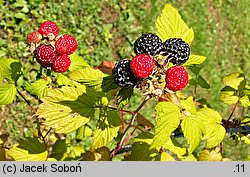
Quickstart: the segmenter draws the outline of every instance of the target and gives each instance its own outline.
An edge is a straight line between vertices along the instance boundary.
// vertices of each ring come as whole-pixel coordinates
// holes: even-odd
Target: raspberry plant
[[[205,102],[196,97],[196,88],[199,86],[205,89],[211,87],[200,74],[200,65],[205,61],[206,57],[190,53],[190,47],[194,37],[193,29],[188,27],[179,14],[171,5],[166,4],[161,15],[157,18],[155,35],[143,35],[134,42],[135,55],[130,59],[123,59],[115,64],[106,61],[94,68],[90,67],[84,59],[75,53],[78,44],[74,37],[68,34],[59,36],[59,27],[53,22],[47,21],[42,24],[37,32],[30,33],[27,37],[31,52],[35,51],[34,55],[41,66],[41,70],[37,74],[37,81],[24,83],[23,87],[28,93],[40,101],[36,108],[24,97],[17,87],[18,79],[23,73],[21,61],[12,59],[0,59],[0,66],[0,105],[11,104],[17,94],[25,100],[33,113],[33,118],[36,123],[36,130],[33,135],[27,136],[8,150],[3,146],[8,136],[0,135],[0,148],[4,155],[3,160],[7,156],[15,160],[29,161],[40,160],[113,160],[120,159],[124,160],[187,161],[199,161],[214,160],[218,161],[231,160],[222,157],[223,148],[222,143],[226,132],[231,133],[236,142],[241,141],[250,145],[249,134],[250,119],[246,114],[239,117],[233,115],[236,107],[240,106],[248,110],[250,105],[250,88],[244,75],[240,73],[234,73],[221,78],[225,86],[221,91],[221,100],[230,105],[234,105],[231,114],[226,118],[222,118],[219,112],[213,109]],[[127,110],[135,89],[139,90],[144,98],[135,110]],[[146,117],[139,112],[151,100],[158,102],[154,108],[156,116]],[[185,91],[185,86],[194,88],[194,94],[189,96]],[[49,46],[49,50],[42,50],[43,46]],[[171,45],[168,41],[177,42]]]

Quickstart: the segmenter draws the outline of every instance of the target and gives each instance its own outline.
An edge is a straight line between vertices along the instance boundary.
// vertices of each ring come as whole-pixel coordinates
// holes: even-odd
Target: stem
[[[232,117],[235,111],[238,104],[238,102],[236,103],[235,104],[229,117],[227,121],[228,123],[229,121]]]
[[[146,103],[151,97],[150,95],[147,95],[143,101],[135,111],[133,112],[132,117],[129,124],[122,135],[121,139],[118,144],[117,148],[115,149],[111,155],[111,158],[115,156],[116,152],[123,146],[125,139],[126,135],[131,127],[133,127],[135,119],[136,119],[136,116],[137,114],[140,110]]]
[[[124,127],[125,129],[124,124],[124,112],[122,108],[120,111],[121,115],[121,119],[122,127],[122,133],[124,133]]]
[[[33,113],[37,112],[36,111],[32,105],[30,103],[18,89],[17,90],[18,93],[28,105],[32,112]]]

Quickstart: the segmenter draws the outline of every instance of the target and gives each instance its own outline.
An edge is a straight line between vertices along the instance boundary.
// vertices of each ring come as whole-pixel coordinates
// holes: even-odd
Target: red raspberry
[[[35,49],[34,54],[35,57],[37,61],[41,66],[45,68],[51,66],[51,64],[52,64],[54,60],[56,55],[54,49],[51,45],[41,44],[43,45],[41,45]]]
[[[130,64],[130,66],[134,75],[138,78],[145,78],[149,76],[152,72],[154,67],[154,60],[149,56],[151,55],[145,54],[138,54],[140,55],[136,55],[132,60]]]
[[[60,54],[67,54],[69,55],[73,53],[76,49],[78,45],[76,40],[73,36],[68,34],[65,34],[61,36],[55,43],[56,52]]]
[[[39,28],[39,32],[46,37],[52,33],[54,36],[54,38],[58,36],[59,32],[58,26],[53,22],[51,21],[46,21],[44,22],[43,22]]]
[[[168,68],[166,72],[166,87],[171,90],[175,91],[180,90],[184,88],[185,88],[188,83],[188,74],[185,70],[183,66],[173,66],[169,68]]]
[[[36,32],[29,33],[27,36],[27,41],[30,43],[39,43],[41,41],[42,37],[42,36],[39,32],[35,31]]]
[[[64,72],[66,72],[68,69],[71,63],[69,56],[67,54],[63,54],[58,56],[57,56],[52,66],[52,70],[59,73]]]

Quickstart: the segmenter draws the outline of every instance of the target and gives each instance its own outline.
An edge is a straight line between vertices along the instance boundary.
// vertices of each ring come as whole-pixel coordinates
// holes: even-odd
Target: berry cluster
[[[56,72],[66,72],[68,69],[71,63],[69,56],[71,54],[75,51],[78,45],[77,41],[76,40],[72,35],[68,34],[64,34],[60,36],[59,35],[59,29],[57,25],[53,22],[51,21],[44,21],[40,26],[38,30],[27,35],[27,40],[30,46],[30,51],[33,52],[36,59],[39,64],[44,68],[52,67],[51,68],[52,70]]]
[[[142,34],[134,43],[134,51],[136,55],[132,60],[125,59],[117,62],[112,72],[113,77],[116,84],[121,87],[126,87],[126,88],[135,86],[141,90],[145,90],[145,89],[151,93],[157,90],[162,90],[162,80],[166,81],[165,82],[165,88],[168,88],[170,90],[177,91],[185,88],[188,83],[188,74],[183,66],[180,65],[184,64],[188,59],[190,54],[190,48],[188,44],[184,42],[181,38],[170,38],[163,42],[158,36],[152,33],[148,33],[146,34]],[[166,67],[169,62],[173,63],[175,65],[166,69]]]

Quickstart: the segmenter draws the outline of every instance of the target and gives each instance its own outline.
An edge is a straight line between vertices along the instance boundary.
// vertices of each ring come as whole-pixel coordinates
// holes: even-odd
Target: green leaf
[[[71,64],[69,68],[69,71],[73,71],[78,69],[81,68],[85,67],[89,67],[88,63],[81,57],[79,56],[75,53],[74,53],[70,55],[69,55],[71,62]]]
[[[210,86],[206,81],[200,74],[198,77],[198,83],[202,88],[209,89],[210,87]]]
[[[4,85],[0,85],[0,105],[6,105],[12,103],[12,102],[14,99],[16,95],[17,91],[14,85],[12,84],[2,84]]]
[[[65,140],[58,139],[55,143],[52,148],[52,152],[51,157],[55,158],[57,161],[64,160],[67,156],[67,152],[69,151],[70,143],[66,141],[68,140],[63,139]]]
[[[187,116],[182,120],[181,127],[183,131],[184,137],[186,138],[189,145],[188,151],[190,155],[191,154],[199,144],[201,140],[203,132],[204,132],[204,126],[201,119],[195,115],[189,115],[191,116]]]
[[[185,100],[181,100],[180,105],[181,107],[188,111],[192,114],[195,114],[196,113],[196,109],[195,104],[193,100],[193,97],[191,96],[189,97]]]
[[[250,103],[249,96],[244,96],[239,99],[241,100],[239,100],[242,106],[248,108],[246,107],[250,107]]]
[[[66,76],[60,73],[57,75],[57,81],[56,81],[59,86],[68,86],[75,87],[82,91],[83,92],[85,92],[86,88],[86,86],[70,79]]]
[[[246,81],[244,75],[239,73],[232,73],[232,74],[225,76],[222,78],[222,81],[224,85],[234,88],[236,90],[241,89],[239,88],[244,88],[245,84],[246,86]]]
[[[133,88],[128,89],[124,88],[122,88],[119,92],[117,96],[117,99],[118,109],[122,109],[124,106],[128,104],[130,99],[133,94]]]
[[[0,58],[0,81],[4,80],[2,79],[7,79],[8,81],[14,83],[12,82],[16,82],[17,80],[21,75],[21,67],[22,67],[20,62],[17,60],[12,59],[8,59]]]
[[[153,160],[153,158],[159,153],[159,149],[161,148],[154,149],[150,149],[150,145],[152,144],[153,140],[153,134],[149,133],[149,132],[139,134],[136,138],[134,138],[132,147],[131,154],[125,157],[125,160],[130,161],[146,161]]]
[[[166,4],[161,14],[157,19],[156,23],[156,27],[157,31],[156,34],[164,41],[170,38],[181,38],[190,45],[192,42],[194,37],[194,33],[192,28],[189,28],[185,22],[183,20],[177,10],[170,5],[171,4]]]
[[[42,98],[43,97],[47,94],[47,91],[51,88],[47,85],[51,83],[51,79],[49,77],[48,80],[42,79],[40,79],[36,81],[33,83],[27,83],[27,81],[24,85],[25,90],[26,90],[32,95],[34,95],[38,97],[38,99]]]
[[[97,128],[94,132],[93,138],[94,142],[91,148],[94,149],[96,149],[103,146],[107,146],[109,142],[110,142],[118,135],[118,131],[120,127],[121,123],[121,120],[117,113],[113,110],[106,109],[108,110],[102,110],[100,117],[98,121]]]
[[[201,69],[201,68],[196,65],[192,65],[188,67],[191,71],[193,73],[196,75],[199,75],[199,73]]]
[[[107,76],[103,78],[102,85],[101,87],[104,92],[107,92],[116,88],[117,88],[117,85],[115,84],[113,76]]]
[[[79,82],[83,82],[85,85],[90,86],[97,86],[101,87],[102,83],[102,82],[104,75],[100,70],[91,68],[92,67],[87,67],[85,68],[81,68],[77,70],[72,71],[69,75],[70,78],[74,80]]]
[[[171,133],[177,128],[180,122],[180,110],[177,106],[172,103],[168,102],[161,102],[157,104],[155,108],[156,112],[156,120],[155,131],[155,135],[153,139],[153,142],[150,148],[152,149],[153,148],[160,147],[167,142],[170,138]]]
[[[23,13],[22,13],[18,12],[20,13],[16,13],[15,12],[14,17],[20,19],[25,19],[26,17],[27,16]]]
[[[206,60],[206,57],[198,55],[190,55],[189,58],[186,63],[183,64],[183,66],[187,66],[201,64]]]
[[[9,150],[7,151],[7,155],[13,158],[14,160],[19,161],[45,161],[47,158],[48,152],[46,151],[46,147],[42,141],[36,138],[28,138],[25,140],[21,140]]]
[[[226,132],[225,128],[221,125],[222,118],[220,114],[216,111],[212,109],[208,108],[202,108],[204,109],[200,109],[197,113],[197,116],[202,119],[203,123],[205,127],[205,133],[203,139],[207,141],[206,149],[207,148],[212,148],[218,146],[222,141],[224,138]]]

